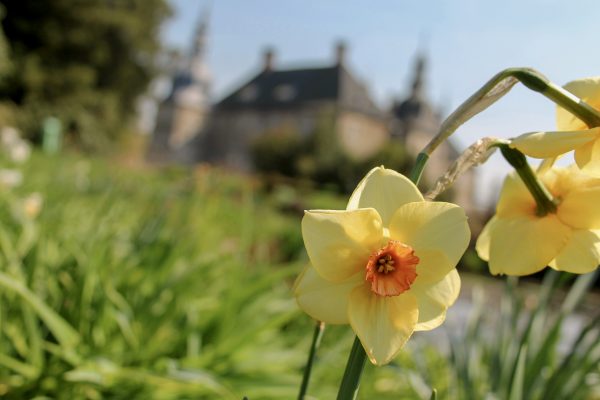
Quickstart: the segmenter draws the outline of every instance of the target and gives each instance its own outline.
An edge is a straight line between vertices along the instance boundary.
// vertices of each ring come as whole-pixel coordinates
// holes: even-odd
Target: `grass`
[[[291,295],[291,285],[307,260],[303,250],[299,221],[304,208],[344,208],[344,199],[332,194],[279,185],[266,192],[256,180],[204,167],[192,171],[175,169],[156,171],[127,169],[105,160],[89,160],[71,155],[52,157],[36,154],[23,168],[24,180],[20,188],[0,190],[0,397],[10,399],[238,399],[248,395],[249,400],[296,398],[315,322],[299,311]],[[473,375],[463,360],[475,358],[480,369],[493,358],[473,356],[476,347],[485,348],[476,331],[469,331],[461,338],[474,346],[454,346],[452,360],[417,336],[391,365],[382,369],[367,366],[361,386],[361,398],[396,399],[429,399],[432,387],[438,388],[439,398],[464,399],[461,380],[468,376],[474,388],[485,386],[491,375]],[[354,335],[346,326],[327,326],[308,390],[310,398],[326,399],[335,397]],[[517,392],[527,387],[532,374],[512,351],[510,361]],[[578,352],[567,360],[552,352],[554,361],[569,371],[593,360]],[[36,192],[44,199],[38,216],[24,199]],[[563,373],[554,382],[565,390],[581,384]],[[590,329],[581,343],[597,342],[597,328]],[[582,370],[578,376],[587,379],[597,366],[585,364],[591,373]]]
[[[304,361],[301,353],[292,350],[295,338],[279,334],[300,317],[288,290],[300,266],[289,255],[301,249],[296,219],[277,212],[263,203],[250,181],[208,170],[194,175],[179,170],[162,173],[125,171],[98,161],[87,161],[72,157],[53,159],[37,156],[25,167],[23,187],[17,192],[2,192],[1,250],[0,299],[1,392],[8,398],[30,398],[36,396],[56,398],[125,398],[134,395],[140,398],[203,398],[239,398],[239,392],[261,397],[262,386],[285,398],[296,388],[297,372]],[[45,200],[40,215],[34,219],[26,217],[20,200],[24,193],[40,192]]]

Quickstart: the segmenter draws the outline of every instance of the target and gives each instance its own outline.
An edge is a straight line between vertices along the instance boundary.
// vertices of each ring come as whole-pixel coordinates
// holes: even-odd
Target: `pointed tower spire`
[[[206,38],[210,16],[210,8],[207,4],[203,9],[198,19],[194,36],[192,51],[192,55],[203,54],[206,44]]]
[[[425,94],[424,90],[425,82],[425,70],[427,66],[427,57],[426,57],[429,39],[429,36],[427,32],[421,32],[418,41],[418,46],[415,58],[414,65],[413,79],[411,91],[411,97],[414,98],[423,99]]]
[[[208,28],[210,16],[210,8],[207,4],[203,9],[198,20],[191,49],[189,63],[189,68],[190,78],[194,81],[200,83],[206,83],[210,80],[208,68],[206,64],[206,51]]]
[[[413,81],[411,91],[411,97],[416,98],[422,98],[424,95],[424,75],[427,61],[425,56],[423,52],[419,51],[416,57],[414,70],[413,75]]]

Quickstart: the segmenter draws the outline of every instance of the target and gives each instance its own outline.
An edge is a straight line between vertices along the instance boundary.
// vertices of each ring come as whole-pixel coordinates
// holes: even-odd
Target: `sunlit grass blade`
[[[63,346],[72,347],[79,343],[80,338],[77,332],[62,318],[49,307],[33,293],[19,282],[13,279],[4,273],[0,273],[0,287],[7,291],[16,293],[23,301],[29,305],[44,322],[55,337]]]
[[[508,398],[510,400],[523,400],[524,377],[526,361],[527,353],[527,347],[523,346],[520,350],[517,360],[516,366],[510,387],[510,394]]]

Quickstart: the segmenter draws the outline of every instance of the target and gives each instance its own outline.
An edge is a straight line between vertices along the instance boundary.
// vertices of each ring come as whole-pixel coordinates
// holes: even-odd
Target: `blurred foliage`
[[[8,399],[39,398],[68,399],[240,399],[245,394],[251,399],[293,398],[297,392],[314,322],[297,310],[290,287],[305,262],[298,215],[288,205],[300,202],[311,208],[336,207],[344,201],[326,192],[300,193],[291,187],[275,190],[268,197],[259,191],[255,181],[203,166],[194,171],[174,167],[163,171],[128,170],[115,163],[89,160],[67,155],[52,157],[36,153],[23,168],[23,184],[12,190],[0,189],[0,397]],[[334,396],[353,337],[349,327],[330,327],[310,391],[326,398]],[[405,380],[391,387],[380,384],[394,375],[393,370],[371,369],[372,382],[363,384],[364,395],[386,399],[413,392]],[[34,213],[24,200],[35,192],[43,199],[41,208]]]
[[[299,225],[302,208],[342,208],[346,198],[324,191],[309,191],[290,185],[278,185],[266,195],[257,181],[208,167],[200,167],[193,171],[174,167],[158,171],[127,169],[113,161],[88,160],[64,154],[57,158],[34,153],[31,161],[22,165],[23,183],[14,189],[0,188],[0,397],[8,399],[242,399],[279,399],[296,397],[314,322],[298,310],[290,290],[295,278],[306,262]],[[523,324],[533,319],[527,344],[532,369],[524,369],[523,380],[535,395],[541,389],[567,393],[584,393],[599,385],[588,380],[597,374],[598,326],[584,331],[581,342],[564,353],[557,350],[561,332],[555,328],[551,304],[542,297],[543,312],[509,305],[523,305],[512,291],[502,297],[501,324],[476,315],[477,329],[455,330],[451,360],[422,333],[417,333],[391,365],[379,368],[367,365],[361,386],[360,399],[428,399],[434,386],[442,399],[470,399],[498,387],[496,370],[515,377]],[[313,398],[334,398],[354,336],[348,326],[327,326],[308,391]],[[565,302],[559,326],[563,327],[588,286],[577,283]],[[466,397],[465,388],[472,385],[474,396]],[[500,343],[490,332],[502,333]],[[560,387],[538,386],[545,381]],[[42,203],[31,202],[33,193]]]
[[[466,400],[495,399],[521,400],[570,399],[597,399],[600,395],[600,315],[597,309],[591,311],[591,318],[573,314],[597,278],[600,271],[580,276],[573,281],[574,275],[548,270],[536,297],[530,287],[519,290],[515,277],[509,278],[500,299],[497,311],[491,312],[494,303],[480,290],[474,300],[475,308],[464,332],[454,332],[450,335],[452,372],[453,377],[449,397]],[[558,288],[572,282],[571,286],[566,295],[562,295]],[[569,330],[574,340],[566,341],[564,335]],[[555,301],[561,298],[560,305]]]
[[[277,174],[297,178],[308,179],[321,185],[327,185],[341,192],[350,192],[362,178],[366,172],[376,166],[382,165],[401,172],[407,174],[413,161],[407,152],[404,145],[398,141],[390,141],[376,153],[364,159],[356,159],[344,152],[337,138],[334,114],[326,110],[318,116],[314,131],[303,137],[293,125],[285,125],[269,131],[255,139],[252,145],[252,153],[254,164],[259,172]]]
[[[12,65],[10,57],[9,48],[6,37],[2,29],[0,29],[0,86],[4,83],[12,68]],[[4,19],[6,13],[4,7],[0,4],[0,21]]]
[[[61,120],[70,140],[88,147],[103,148],[124,132],[132,116],[136,100],[145,90],[153,74],[155,54],[159,48],[158,34],[161,22],[170,14],[166,0],[58,0],[48,1],[26,0],[1,0],[5,15],[2,21],[2,28],[9,46],[12,66],[0,82],[0,109],[10,110],[18,127],[32,140],[38,141],[43,120],[50,115]],[[2,40],[0,36],[0,61],[2,55]],[[0,113],[0,118],[10,112]],[[0,74],[4,65],[0,62]]]
[[[306,145],[299,134],[290,126],[284,126],[279,129],[267,131],[252,143],[252,152],[254,164],[257,170],[265,172],[271,172],[276,171],[283,175],[292,177],[298,174],[297,168],[298,158],[306,151],[305,147]]]
[[[287,327],[291,328],[299,315],[288,288],[300,267],[296,264],[281,264],[286,257],[279,252],[279,232],[293,228],[300,237],[297,221],[261,205],[251,182],[210,171],[199,171],[194,175],[175,168],[159,174],[131,171],[74,158],[53,159],[36,156],[24,171],[24,181],[20,193],[41,192],[45,203],[39,217],[27,218],[18,192],[1,192],[0,248],[1,323],[0,390],[4,398],[18,399],[45,396],[60,399],[99,398],[241,398],[236,393],[255,394],[260,390],[271,390],[275,399],[296,388],[296,374],[303,360],[303,351],[291,350],[297,337],[278,334]]]

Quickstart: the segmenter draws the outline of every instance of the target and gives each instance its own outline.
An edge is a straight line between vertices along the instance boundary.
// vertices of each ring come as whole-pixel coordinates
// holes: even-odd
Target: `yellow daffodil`
[[[449,203],[425,201],[416,186],[409,179],[394,171],[380,167],[372,169],[356,188],[350,199],[346,210],[307,210],[302,221],[302,235],[312,265],[304,270],[295,285],[295,295],[300,308],[317,320],[332,324],[350,324],[360,340],[372,363],[380,365],[388,363],[399,351],[414,331],[434,329],[444,321],[447,308],[453,304],[460,290],[460,280],[455,267],[468,245],[470,233],[464,211],[459,206]]]
[[[484,228],[476,243],[476,249],[480,257],[489,262],[489,267],[492,274],[503,274],[520,276],[534,273],[543,269],[548,265],[557,270],[581,274],[595,270],[600,262],[600,179],[584,174],[574,166],[567,168],[551,168],[538,176],[551,194],[559,201],[556,212],[541,217],[536,214],[537,207],[534,199],[519,177],[514,173],[507,177],[502,188],[495,215]]]
[[[600,127],[588,128],[586,124],[570,113],[558,106],[556,116],[558,131],[550,132],[535,132],[522,135],[512,140],[511,146],[519,150],[526,155],[536,158],[553,158],[570,151],[574,150],[575,161],[581,170],[593,176],[600,177]],[[563,87],[584,101],[594,108],[600,111],[600,76],[573,81]]]

